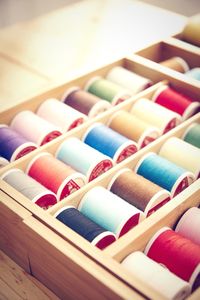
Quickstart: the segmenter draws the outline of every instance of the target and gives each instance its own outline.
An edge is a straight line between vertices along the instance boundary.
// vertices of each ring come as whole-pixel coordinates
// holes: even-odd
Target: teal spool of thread
[[[88,81],[88,82],[85,87],[85,90],[109,102],[113,105],[115,105],[131,97],[132,94],[131,91],[125,89],[121,86],[112,82],[101,77],[95,77]]]
[[[183,138],[183,140],[199,148],[200,148],[200,124],[196,123],[192,123],[194,124],[191,124],[185,132],[182,138]]]
[[[190,77],[199,81],[200,81],[200,67],[198,67],[196,68],[190,69],[190,70],[186,72],[186,75]]]
[[[104,188],[100,186],[96,186],[87,192],[82,199],[80,203],[78,208],[81,213],[90,219],[94,222],[106,229],[114,233],[118,238],[124,234],[139,223],[145,217],[143,212],[116,195]]]

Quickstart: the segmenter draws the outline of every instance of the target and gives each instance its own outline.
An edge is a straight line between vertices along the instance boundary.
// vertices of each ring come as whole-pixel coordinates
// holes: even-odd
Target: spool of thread
[[[87,120],[87,116],[83,114],[69,106],[63,103],[56,99],[51,98],[47,100],[42,103],[37,111],[37,115],[61,129],[62,132],[64,133],[82,124]]]
[[[149,153],[143,156],[138,163],[135,168],[135,172],[165,189],[171,192],[172,198],[189,186],[194,180],[194,175],[190,172],[184,169],[164,158],[150,151]]]
[[[145,249],[145,254],[152,259],[157,262],[163,265],[167,268],[173,273],[184,280],[190,283],[193,288],[194,289],[200,286],[200,279],[199,281],[200,273],[200,246],[185,238],[180,235],[169,228],[168,227],[164,227],[157,232],[151,239],[148,243]]]
[[[152,100],[161,105],[181,115],[183,120],[187,119],[197,112],[200,106],[200,102],[193,102],[192,99],[178,92],[171,88],[166,85],[164,85],[157,89],[157,90],[153,96]]]
[[[108,230],[112,232],[119,238],[126,233],[144,219],[144,215],[142,211],[139,210],[122,199],[101,186],[96,186],[88,191],[83,197],[77,209],[84,215],[99,225]]]
[[[194,123],[190,125],[185,132],[182,138],[183,138],[184,141],[191,144],[196,147],[200,148],[200,124],[196,123]]]
[[[31,111],[22,111],[15,116],[11,123],[11,128],[16,131],[24,137],[29,140],[37,144],[38,145],[43,145],[49,142],[57,137],[61,135],[61,133],[60,129],[35,114]]]
[[[22,170],[18,169],[10,169],[10,170],[4,173],[1,177],[1,179],[8,183],[10,185],[29,199],[34,203],[43,208],[46,209],[53,205],[57,203],[57,199],[55,194],[49,190],[47,189],[38,182],[29,176],[25,174]]]
[[[118,163],[137,152],[138,148],[136,143],[135,142],[128,139],[122,135],[113,130],[101,123],[96,123],[91,126],[90,126],[86,132],[83,137],[83,141],[88,145],[97,150],[113,159],[114,162]]]
[[[43,152],[33,158],[28,165],[26,173],[44,186],[49,189],[57,195],[58,200],[61,200],[79,189],[84,185],[86,180],[84,175],[77,172],[69,166],[63,163],[54,157],[49,153]]]
[[[87,240],[97,247],[101,249],[105,248],[116,240],[116,238],[114,234],[106,230],[89,219],[79,212],[75,207],[71,206],[66,206],[56,212],[57,213],[53,216],[55,217],[64,224],[72,229]]]
[[[134,116],[134,115],[128,112],[120,110],[113,114],[111,118],[108,123],[108,126],[112,129],[131,140],[135,141],[138,145],[139,149],[144,147],[159,137],[159,130],[156,128]]]
[[[0,156],[0,168],[2,168],[8,164],[10,162],[8,160],[3,157]]]
[[[4,158],[11,162],[12,162],[29,153],[37,148],[37,145],[36,145],[25,138],[18,133],[14,130],[6,125],[0,125],[0,155]]]
[[[161,134],[163,134],[174,128],[176,126],[181,122],[181,116],[178,114],[160,105],[149,100],[150,99],[141,98],[134,103],[130,112],[135,116],[140,119],[158,128],[159,129]]]
[[[134,95],[145,89],[149,87],[153,84],[151,80],[142,76],[139,75],[125,68],[120,66],[116,66],[109,71],[106,77],[106,79],[119,85],[126,89],[131,91]]]
[[[177,57],[172,57],[168,59],[161,62],[160,63],[161,65],[174,70],[181,73],[186,73],[189,69],[189,67],[187,63],[183,58],[179,57],[175,56]]]
[[[199,81],[200,81],[200,67],[195,67],[197,68],[193,68],[186,72],[186,75],[190,77]]]
[[[200,247],[200,209],[196,207],[192,207],[186,211],[180,219],[177,225],[176,226],[175,231],[179,233],[182,236],[190,240],[194,243],[198,244]]]
[[[73,87],[69,89],[63,94],[63,95],[61,100],[66,104],[75,109],[86,115],[90,118],[92,118],[102,113],[110,108],[111,108],[111,104],[107,101],[100,98],[77,87]]]
[[[108,188],[111,192],[115,194],[137,208],[144,212],[145,216],[149,216],[150,215],[170,200],[170,195],[169,191],[163,189],[157,185],[141,176],[134,173],[131,169],[125,168],[117,172],[110,182]]]
[[[185,169],[188,170],[194,174],[196,179],[200,177],[200,149],[180,139],[175,137],[171,137],[163,144],[159,152],[159,155],[172,162],[175,163]]]
[[[191,286],[185,281],[175,275],[167,269],[162,267],[162,266],[151,259],[141,252],[137,251],[130,254],[121,262],[122,266],[128,270],[133,276],[143,282],[144,286],[148,286],[156,292],[159,293],[159,297],[163,299],[176,300],[182,300],[186,298],[190,294],[191,290]]]
[[[106,100],[113,105],[116,105],[122,102],[131,97],[132,93],[121,86],[114,83],[101,77],[95,77],[88,81],[88,82],[85,87],[85,90],[105,100]]]
[[[188,42],[197,46],[200,47],[200,14],[196,14],[198,15],[195,15],[190,18],[189,19],[183,30],[182,35],[182,39]]]
[[[79,172],[85,175],[87,179],[87,181],[91,181],[99,176],[108,170],[113,167],[113,163],[111,159],[95,149],[84,143],[77,138],[71,137],[64,141],[57,150],[56,157]]]

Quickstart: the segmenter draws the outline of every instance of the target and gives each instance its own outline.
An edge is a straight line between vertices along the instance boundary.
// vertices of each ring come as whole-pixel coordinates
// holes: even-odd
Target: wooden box
[[[120,261],[133,251],[138,250],[143,250],[150,237],[162,226],[173,226],[179,217],[190,207],[200,205],[200,180],[196,181],[172,200],[138,225],[103,251],[99,250],[69,228],[61,223],[53,217],[54,212],[68,203],[77,206],[84,194],[91,188],[97,185],[106,187],[116,172],[125,167],[133,168],[143,155],[151,151],[158,152],[163,143],[171,136],[181,137],[190,124],[194,122],[200,123],[200,114],[198,113],[125,160],[118,164],[102,175],[52,207],[45,211],[37,206],[2,180],[0,182],[1,218],[3,226],[1,226],[1,248],[29,272],[43,283],[62,299],[142,299],[146,298],[161,299],[156,292],[132,276],[120,265]],[[96,122],[106,123],[114,112],[121,110],[129,111],[135,100],[144,97],[151,98],[156,89],[167,82],[179,91],[199,102],[200,86],[192,81],[185,80],[182,76],[175,76],[173,71],[164,72],[160,67],[138,55],[133,55],[128,58],[124,58],[85,75],[80,76],[67,83],[57,86],[18,105],[0,114],[1,123],[9,124],[17,112],[28,109],[35,111],[42,102],[48,98],[53,97],[59,99],[66,89],[73,86],[83,87],[90,78],[97,75],[104,76],[113,66],[122,66],[152,80],[154,85],[96,117],[87,121],[82,125],[72,130],[5,167],[0,170],[0,175],[12,168],[16,167],[25,170],[31,159],[40,152],[47,151],[54,154],[61,143],[70,136],[81,138],[89,126]],[[192,52],[190,56],[191,61],[195,61],[196,53],[192,59]],[[200,294],[199,290],[190,297]]]

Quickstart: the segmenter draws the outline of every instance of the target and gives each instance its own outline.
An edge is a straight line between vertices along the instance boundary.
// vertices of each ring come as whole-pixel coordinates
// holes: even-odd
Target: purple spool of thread
[[[32,151],[36,149],[38,147],[33,143],[28,141],[23,137],[13,130],[6,125],[0,125],[0,156],[1,156],[12,162],[27,154]]]

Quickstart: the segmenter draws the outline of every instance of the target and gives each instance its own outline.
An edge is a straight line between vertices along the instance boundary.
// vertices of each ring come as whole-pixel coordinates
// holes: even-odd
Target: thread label
[[[148,217],[155,212],[169,201],[170,201],[170,197],[166,198],[168,199],[165,199],[161,202],[153,207],[148,211],[147,216]]]
[[[34,146],[29,146],[25,148],[18,153],[15,160],[16,160],[22,157],[35,150],[37,148]]]
[[[146,137],[145,138],[142,143],[141,145],[141,149],[142,148],[146,146],[155,140],[155,138],[148,136]]]
[[[41,145],[41,146],[47,143],[61,135],[62,134],[58,131],[54,131],[50,133],[46,136],[45,137],[42,142]]]
[[[111,168],[112,168],[113,165],[111,161],[109,160],[104,160],[102,161],[96,165],[94,169],[92,171],[89,177],[89,181],[92,181],[93,180],[107,171]]]
[[[124,149],[123,150],[120,154],[117,160],[117,163],[119,163],[128,157],[132,155],[137,152],[137,147],[135,145],[131,145],[129,146]]]
[[[176,118],[173,118],[167,125],[164,130],[163,133],[164,134],[171,130],[172,129],[176,127]]]
[[[174,197],[175,196],[181,192],[189,186],[189,181],[187,177],[183,179],[179,184],[176,189],[174,193]]]
[[[70,130],[77,127],[78,126],[82,124],[83,124],[84,120],[83,118],[80,118],[76,120],[70,125],[68,130]]]
[[[115,105],[117,105],[123,102],[129,98],[130,98],[130,95],[125,95],[120,97],[119,97],[115,103]]]
[[[61,199],[62,199],[68,196],[79,189],[80,189],[80,187],[75,181],[71,179],[72,180],[67,181],[69,182],[67,183],[62,191],[60,198]]]

